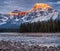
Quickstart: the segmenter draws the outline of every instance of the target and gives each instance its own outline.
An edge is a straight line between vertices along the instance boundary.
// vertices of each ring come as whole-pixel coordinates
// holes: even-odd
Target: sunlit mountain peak
[[[29,11],[31,11],[39,9],[43,10],[46,9],[52,8],[52,7],[45,3],[36,3],[35,5],[34,3],[34,7]]]
[[[27,11],[23,11],[15,10],[9,13],[11,16],[16,15],[24,16],[25,15],[30,12],[37,10],[37,9],[44,10],[51,8],[52,8],[52,7],[45,3],[38,3],[34,4],[34,5],[32,9]]]

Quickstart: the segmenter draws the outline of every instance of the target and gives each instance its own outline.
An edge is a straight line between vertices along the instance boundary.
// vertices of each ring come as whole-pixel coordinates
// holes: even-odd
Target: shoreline
[[[0,46],[1,44],[0,49],[2,51],[13,51],[11,50],[16,51],[60,51],[60,45],[56,46],[51,46],[53,45],[49,46],[45,46],[41,45],[43,46],[37,45],[31,45],[25,44],[21,44],[21,42],[17,42],[5,41],[0,41]]]
[[[47,33],[47,34],[45,33],[46,35],[44,35],[44,33],[38,33],[36,34],[36,33],[11,33],[11,32],[10,33],[0,33],[0,35],[1,37],[4,37],[4,38],[2,38],[2,41],[0,41],[0,42],[8,42],[9,44],[10,42],[14,42],[12,44],[17,43],[17,44],[22,44],[24,46],[24,45],[26,46],[27,44],[28,46],[37,46],[38,45],[39,47],[49,47],[52,46],[52,47],[56,47],[59,46],[60,44],[57,43],[57,44],[56,43],[39,43],[35,41],[30,41],[30,40],[29,41],[27,40],[27,41],[24,41],[25,40],[25,38],[21,40],[18,36],[28,36],[29,37],[29,36],[32,36],[35,39],[35,37],[39,37],[40,38],[41,35],[41,37],[44,36],[45,37],[45,36],[54,36],[55,39],[55,36],[59,36],[60,37],[60,33],[57,34],[57,33],[53,33],[53,35],[52,35],[52,33]],[[18,39],[20,39],[21,41],[20,41],[20,43],[19,43],[19,41],[16,41],[12,39],[9,39],[9,36],[10,36],[10,38],[13,38],[11,36],[14,36],[17,39],[18,38]],[[5,35],[8,39],[5,40]],[[46,39],[46,40],[49,40],[49,39]],[[17,35],[20,34],[20,35]],[[24,35],[24,34],[26,34]],[[33,36],[32,35],[33,34]],[[39,35],[37,36],[37,35]],[[42,40],[44,40],[42,39]],[[23,35],[22,34],[23,34]],[[27,35],[28,34],[28,35]],[[56,35],[55,34],[56,34]],[[17,37],[17,38],[16,37]],[[36,39],[37,40],[37,39]],[[39,40],[38,40],[39,41]],[[54,42],[54,41],[53,41]],[[29,43],[28,43],[29,42]],[[35,43],[34,43],[35,42]],[[18,47],[18,46],[17,46]]]
[[[60,37],[60,33],[21,33],[13,32],[15,33],[11,32],[3,32],[5,33],[0,33],[0,36],[29,36],[38,37],[42,36],[40,37],[45,36],[56,36]]]

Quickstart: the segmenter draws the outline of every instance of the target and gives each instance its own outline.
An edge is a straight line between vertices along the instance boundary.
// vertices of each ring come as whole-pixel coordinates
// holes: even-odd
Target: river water
[[[36,45],[40,45],[44,46],[42,45],[49,46],[55,46],[60,45],[60,37],[58,36],[39,36],[41,37],[33,36],[35,37],[31,36],[18,36],[14,35],[16,36],[12,35],[14,36],[0,36],[0,40],[2,40],[9,41],[7,40],[14,41],[18,41],[16,42],[20,41],[23,45],[25,43],[26,44],[33,45],[31,44]]]

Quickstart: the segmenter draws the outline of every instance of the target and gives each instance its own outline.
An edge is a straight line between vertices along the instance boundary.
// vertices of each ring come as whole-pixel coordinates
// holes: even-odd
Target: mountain
[[[12,16],[24,16],[29,12],[25,11],[13,10],[15,11],[10,12],[9,15]]]
[[[45,11],[36,10],[36,11],[30,13],[24,17],[23,18],[24,22],[34,22],[41,21],[39,22],[46,21],[47,21],[51,19],[51,17],[54,21],[55,20],[59,18],[59,12],[53,10],[47,11],[49,12]]]
[[[46,21],[47,21],[51,19],[52,18],[54,20],[58,19],[60,16],[59,15],[60,13],[52,8],[52,7],[47,4],[39,3],[35,4],[34,6],[27,15],[22,18],[24,21],[25,22],[34,22],[41,21],[39,22]]]
[[[39,22],[46,21],[47,21],[51,19],[54,20],[59,20],[60,18],[60,13],[52,8],[52,7],[47,4],[43,3],[36,3],[32,9],[27,11],[23,11],[15,10],[11,12],[8,14],[0,14],[0,28],[19,28],[19,27],[21,23],[32,22],[30,23],[41,21]]]
[[[52,7],[45,3],[36,3],[32,9],[29,11],[34,11],[38,9],[42,10],[46,10],[50,8],[52,8]]]

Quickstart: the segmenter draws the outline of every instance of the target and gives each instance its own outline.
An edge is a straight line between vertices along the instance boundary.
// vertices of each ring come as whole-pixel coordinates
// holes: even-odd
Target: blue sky
[[[38,2],[41,3],[46,3],[50,5],[55,9],[60,11],[60,0],[0,0],[0,13],[7,13],[14,10],[19,9],[17,10],[22,10],[22,11],[31,9],[34,5],[34,4]]]

